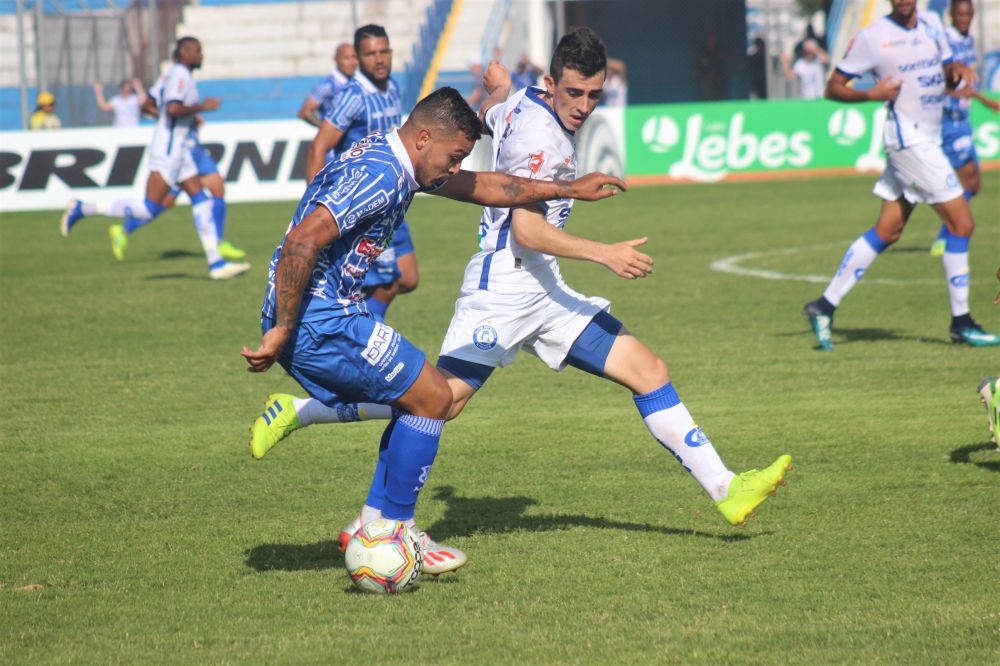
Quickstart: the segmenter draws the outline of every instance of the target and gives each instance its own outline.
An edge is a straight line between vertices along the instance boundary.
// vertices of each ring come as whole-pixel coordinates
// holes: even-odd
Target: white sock
[[[645,422],[652,435],[666,448],[671,451],[678,460],[715,501],[725,498],[730,482],[734,475],[725,465],[711,443],[700,428],[696,425],[686,407],[681,403],[667,409],[657,411],[644,417]]]
[[[875,232],[869,231],[854,241],[845,254],[835,275],[822,295],[834,306],[838,306],[843,297],[855,286],[868,268],[879,255],[881,250],[878,250],[871,245],[870,238]],[[882,250],[886,245],[875,236],[875,243],[882,243]]]
[[[365,504],[362,509],[360,522],[362,526],[374,520],[381,518],[382,514],[381,510]]]
[[[97,204],[96,205],[86,204],[82,206],[84,213],[89,215],[88,208],[92,207],[94,213],[114,217],[125,218],[127,214],[136,219],[145,220],[149,220],[153,217],[143,200],[129,199],[119,199],[105,205]]]
[[[192,211],[195,227],[202,245],[207,261],[210,266],[222,260],[218,247],[217,229],[214,220],[212,200],[207,198],[192,205]]]
[[[301,426],[328,423],[342,423],[372,420],[389,420],[393,414],[391,406],[372,403],[345,404],[334,407],[329,407],[318,400],[311,398],[296,399],[293,402]]]
[[[969,280],[968,251],[960,252],[946,252],[942,257],[942,262],[947,282],[948,292],[952,315],[957,316],[969,313]]]

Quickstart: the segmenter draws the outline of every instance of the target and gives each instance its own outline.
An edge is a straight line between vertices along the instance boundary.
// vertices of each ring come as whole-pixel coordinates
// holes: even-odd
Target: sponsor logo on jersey
[[[368,363],[373,366],[377,365],[389,348],[393,337],[395,333],[392,328],[380,322],[376,322],[366,347],[361,354]]]
[[[366,236],[360,238],[355,249],[360,254],[372,260],[376,260],[380,256],[385,249],[379,245],[375,239]]]
[[[482,325],[475,330],[473,334],[473,343],[479,350],[488,351],[494,348],[498,341],[498,333],[492,326],[486,325]]]
[[[690,447],[694,448],[711,443],[700,427],[696,426],[686,434],[684,438],[685,444]]]
[[[537,152],[529,154],[529,169],[533,175],[537,175],[541,169],[544,162],[544,151],[539,150]]]
[[[392,382],[403,368],[405,367],[405,363],[399,362],[393,369],[390,373],[385,376],[385,382]]]

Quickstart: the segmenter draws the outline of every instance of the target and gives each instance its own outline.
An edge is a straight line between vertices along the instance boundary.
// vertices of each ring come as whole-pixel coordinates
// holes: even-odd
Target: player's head
[[[120,92],[121,96],[125,97],[129,96],[133,94],[133,87],[131,81],[127,80],[121,80],[120,87]]]
[[[571,131],[578,130],[600,101],[603,86],[606,76],[607,60],[605,46],[595,32],[588,28],[575,28],[561,38],[552,56],[548,74],[544,79],[548,97],[557,116],[564,126]]]
[[[892,16],[898,20],[909,21],[913,16],[916,9],[916,0],[890,0],[892,8]]]
[[[353,76],[357,69],[358,65],[357,53],[351,44],[344,42],[339,44],[335,52],[334,57],[335,67],[344,75],[349,78]]]
[[[450,87],[441,87],[417,103],[400,132],[405,135],[414,150],[410,153],[417,182],[424,187],[439,183],[459,172],[462,162],[471,152],[481,133],[482,125],[478,117],[458,91]]]
[[[970,29],[974,15],[974,8],[972,0],[952,0],[950,8],[950,14],[953,25],[957,31],[963,35],[967,35]]]
[[[370,24],[361,27],[356,30],[354,38],[354,47],[362,73],[375,84],[381,86],[388,80],[391,70],[392,51],[390,47],[388,35],[382,26]]]
[[[198,69],[201,66],[203,57],[201,43],[197,38],[190,36],[185,36],[177,40],[173,54],[174,60],[192,70]]]

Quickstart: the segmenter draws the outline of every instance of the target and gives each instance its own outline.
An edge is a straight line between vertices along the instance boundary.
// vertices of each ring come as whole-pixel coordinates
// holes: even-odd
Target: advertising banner
[[[798,100],[794,101],[745,102],[631,106],[626,111],[627,174],[639,182],[663,182],[680,181],[713,182],[729,178],[789,177],[795,172],[807,175],[880,171],[885,167],[881,140],[886,108],[880,103],[843,104],[822,100]],[[974,102],[972,118],[980,161],[1000,159],[1000,117]]]

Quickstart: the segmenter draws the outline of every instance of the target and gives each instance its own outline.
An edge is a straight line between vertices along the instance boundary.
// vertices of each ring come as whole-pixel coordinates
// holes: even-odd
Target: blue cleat
[[[71,230],[74,225],[85,216],[82,210],[81,202],[75,199],[70,201],[61,219],[60,228],[62,237],[68,237]]]
[[[1000,336],[986,331],[975,321],[971,321],[969,325],[954,327],[950,327],[950,337],[954,342],[962,344],[967,344],[974,347],[996,346],[1000,345]]]
[[[825,313],[820,307],[817,301],[812,301],[805,304],[802,311],[804,316],[809,320],[820,349],[826,351],[831,351],[833,348],[832,337],[832,316]]]

